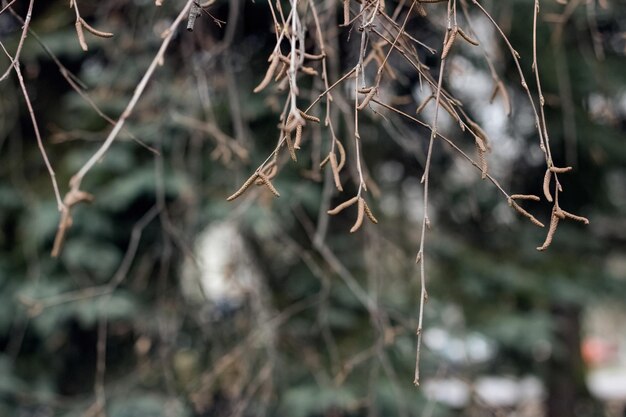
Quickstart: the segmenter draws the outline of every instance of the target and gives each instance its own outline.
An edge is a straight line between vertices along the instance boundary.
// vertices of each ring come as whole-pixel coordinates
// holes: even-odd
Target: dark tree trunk
[[[554,304],[551,311],[554,325],[554,338],[553,353],[549,361],[548,370],[547,386],[548,394],[546,408],[546,417],[583,416],[592,416],[601,415],[598,405],[591,397],[585,385],[584,372],[584,366],[581,354],[581,307],[571,304]]]

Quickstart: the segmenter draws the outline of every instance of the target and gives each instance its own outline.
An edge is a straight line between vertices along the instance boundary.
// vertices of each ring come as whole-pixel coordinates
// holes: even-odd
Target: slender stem
[[[166,31],[166,35],[163,40],[162,44],[147,70],[136,88],[131,99],[120,117],[102,145],[72,178],[70,184],[73,190],[78,190],[82,181],[85,176],[93,167],[106,153],[123,127],[127,118],[130,116],[157,67],[162,61],[165,53],[178,27],[187,14],[194,0],[188,0],[185,6],[174,21]]]

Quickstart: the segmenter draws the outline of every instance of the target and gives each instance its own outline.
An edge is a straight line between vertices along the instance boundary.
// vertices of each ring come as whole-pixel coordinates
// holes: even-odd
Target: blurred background
[[[316,168],[329,140],[325,129],[307,129],[297,164],[286,160],[275,182],[280,199],[257,187],[233,204],[225,201],[272,151],[278,137],[278,116],[286,95],[269,89],[257,95],[251,92],[263,77],[276,38],[266,2],[216,0],[197,21],[193,33],[180,29],[119,139],[85,179],[82,188],[95,196],[94,203],[76,206],[63,251],[56,260],[50,254],[59,219],[54,196],[15,73],[0,84],[0,416],[469,416],[625,416],[626,392],[626,3],[620,0],[541,0],[537,50],[554,162],[576,168],[562,177],[561,207],[590,219],[590,226],[562,220],[550,250],[538,253],[546,233],[515,213],[494,186],[443,143],[436,143],[431,174],[430,219],[426,257],[428,300],[425,309],[420,388],[413,385],[420,272],[415,263],[422,217],[422,176],[429,133],[375,105],[360,119],[364,161],[372,181],[369,202],[380,223],[350,234],[354,213],[349,210],[329,218],[324,211],[355,194],[352,169],[343,176],[344,194],[334,190],[330,171]],[[108,40],[85,34],[90,50],[82,52],[74,29],[75,14],[66,1],[35,1],[30,33],[21,54],[21,68],[48,154],[64,193],[71,175],[93,154],[112,127],[103,115],[117,119],[162,42],[161,35],[184,5],[182,1],[116,0],[79,3],[81,16],[93,26],[116,35]],[[507,87],[514,113],[507,118],[501,96],[490,102],[493,83],[481,50],[457,42],[443,82],[491,137],[490,171],[508,192],[540,195],[545,167],[529,104],[510,54],[491,22],[467,0],[473,29]],[[519,52],[525,77],[532,81],[532,0],[481,1]],[[357,63],[359,37],[338,26],[341,4],[333,0],[315,1],[325,28],[332,83]],[[411,115],[426,95],[415,72],[397,55],[389,58],[398,79],[385,84],[380,96]],[[428,17],[411,16],[406,31],[429,46],[439,49],[446,26],[444,3],[426,5]],[[0,41],[13,55],[22,27],[8,9],[0,14]],[[443,115],[441,130],[463,149],[473,150],[473,142]],[[302,81],[300,97],[308,104],[324,89],[321,82]],[[340,113],[337,131],[351,157],[354,148],[346,121]],[[546,202],[523,204],[544,223],[549,223],[550,207]],[[420,56],[436,76],[440,58],[422,49]],[[24,17],[29,2],[17,1],[11,8]],[[351,97],[347,89],[337,88],[337,102]],[[431,121],[433,102],[419,116]],[[0,60],[2,72],[11,64],[3,54]],[[323,104],[312,113],[323,115]]]

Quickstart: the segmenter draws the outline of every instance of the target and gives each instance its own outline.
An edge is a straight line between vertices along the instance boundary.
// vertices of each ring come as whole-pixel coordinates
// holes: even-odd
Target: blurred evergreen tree
[[[321,220],[319,205],[343,201],[327,185],[301,178],[314,162],[307,156],[285,166],[275,182],[283,197],[276,200],[261,192],[251,204],[232,205],[224,200],[274,148],[279,103],[269,95],[251,93],[266,67],[267,54],[275,41],[266,4],[234,1],[214,3],[210,14],[228,23],[221,26],[203,14],[192,33],[179,32],[120,138],[84,181],[84,188],[95,194],[95,203],[78,207],[60,259],[48,257],[58,223],[56,206],[16,81],[0,82],[0,406],[0,415],[97,415],[104,390],[108,416],[277,415],[475,415],[489,408],[474,398],[465,409],[431,403],[411,383],[419,296],[414,259],[420,228],[415,214],[426,148],[426,131],[386,113],[363,121],[363,155],[382,193],[375,208],[381,223],[349,235],[351,215],[330,218],[324,241],[316,240],[311,231]],[[472,380],[479,375],[538,375],[548,389],[547,416],[599,415],[585,390],[583,365],[579,355],[581,314],[588,306],[625,296],[625,287],[606,264],[609,256],[624,256],[625,167],[624,57],[626,6],[612,1],[608,10],[579,4],[564,24],[540,22],[538,58],[555,161],[577,168],[564,178],[563,208],[590,217],[590,227],[563,221],[547,254],[536,251],[545,233],[516,218],[491,186],[461,172],[453,154],[438,151],[433,169],[434,209],[425,328],[443,329],[462,340],[479,333],[496,353],[487,360],[458,360],[426,343],[422,372],[434,378],[440,375]],[[95,27],[116,33],[112,40],[88,37],[89,51],[83,53],[75,36],[74,14],[65,1],[35,2],[32,27],[45,47],[31,34],[22,49],[22,68],[51,159],[63,188],[111,128],[64,79],[55,58],[80,79],[104,115],[118,117],[161,43],[160,35],[183,5],[168,1],[158,8],[150,1],[80,3],[81,15]],[[264,278],[261,289],[236,310],[198,303],[184,289],[182,268],[202,227],[235,219]],[[515,117],[527,111],[513,62],[504,54],[496,60],[511,92],[516,111],[507,133],[523,146],[499,172],[513,192],[538,194],[543,173],[533,149],[538,139]],[[533,2],[519,0],[493,4],[494,13],[522,58],[527,79],[531,80]],[[356,61],[348,28],[337,33],[331,82]],[[6,11],[0,15],[0,35],[4,46],[14,51],[21,27]],[[438,24],[417,17],[409,23],[410,32],[438,46]],[[418,80],[392,55],[392,63],[407,80],[393,84],[398,96],[413,94]],[[554,1],[543,1],[541,16],[547,19],[565,9]],[[480,72],[488,69],[464,48],[457,54]],[[219,149],[220,133],[233,142],[230,153]],[[349,143],[349,120],[336,132]],[[21,1],[14,9],[23,16],[28,5]],[[425,61],[437,72],[438,63],[424,54]],[[467,111],[480,112],[480,102]],[[412,115],[415,102],[405,107]]]

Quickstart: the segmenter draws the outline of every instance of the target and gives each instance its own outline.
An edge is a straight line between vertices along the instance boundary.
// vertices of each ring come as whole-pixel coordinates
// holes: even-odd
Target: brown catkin
[[[550,245],[551,244],[557,228],[558,226],[559,221],[559,217],[557,216],[555,211],[554,210],[551,219],[550,225],[546,239],[541,247],[537,247],[537,250],[542,251],[546,250]]]
[[[261,170],[262,174],[268,179],[273,179],[276,175],[278,171],[278,166],[275,161],[271,161],[266,167]]]
[[[88,51],[88,46],[86,42],[83,30],[83,25],[78,19],[75,24],[75,27],[77,34],[80,46],[83,51]]]
[[[330,215],[335,215],[341,212],[341,211],[357,202],[359,198],[360,197],[356,196],[342,203],[333,209],[326,211]]]
[[[378,221],[373,214],[366,202],[364,202],[364,205],[365,213],[370,221],[375,224],[378,224]]]
[[[242,195],[254,182],[259,176],[259,172],[255,172],[254,174],[250,176],[242,186],[233,194],[227,198],[227,201],[232,201]]]
[[[294,144],[294,149],[299,150],[302,140],[303,125],[299,124],[296,126],[296,132]]]
[[[260,173],[258,175],[259,179],[261,179],[263,183],[276,197],[280,197],[280,194],[276,189],[269,179],[264,175]]]
[[[551,172],[559,174],[562,173],[566,173],[572,170],[573,169],[571,166],[567,167],[559,167],[551,166],[549,169]]]
[[[276,76],[274,77],[274,81],[277,82],[287,75],[287,71],[288,65],[284,63],[282,63],[281,68],[276,72]]]
[[[341,183],[336,156],[334,153],[330,153],[329,156],[330,163],[333,176],[336,188],[340,191],[344,191]]]
[[[296,155],[293,143],[291,136],[291,133],[285,131],[284,136],[285,142],[289,152],[291,159],[295,162],[297,162],[297,155]]]
[[[488,171],[487,158],[486,160],[485,152],[482,147],[478,145],[479,141],[476,141],[476,144],[477,152],[479,160],[481,173],[481,179],[484,179],[483,180],[487,177]]]
[[[543,187],[543,192],[548,202],[553,202],[553,198],[550,192],[550,184],[552,173],[551,169],[547,169],[544,176]]]
[[[511,199],[516,200],[526,200],[539,201],[541,200],[540,197],[536,196],[537,195],[519,194],[514,194],[510,196]]]
[[[271,81],[280,60],[279,59],[278,54],[274,54],[271,59],[270,64],[264,78],[261,82],[253,91],[254,93],[258,93],[268,86]]]
[[[301,66],[299,70],[305,74],[314,76],[318,75],[318,72],[314,68],[306,66]]]
[[[321,60],[325,58],[326,56],[326,54],[325,53],[317,54],[304,53],[304,57],[307,59],[312,60]]]
[[[508,204],[512,207],[519,213],[528,218],[531,222],[539,227],[545,227],[543,223],[542,223],[520,206],[511,198],[508,199]]]
[[[456,26],[450,30],[446,40],[444,44],[443,51],[441,57],[442,60],[446,59],[446,58],[452,47],[456,38],[456,36],[458,32],[458,27]]]
[[[106,38],[110,38],[114,36],[114,34],[113,33],[101,31],[96,29],[91,26],[81,17],[80,19],[79,19],[82,26],[88,31],[94,35],[99,37]]]
[[[479,42],[471,37],[460,28],[458,28],[458,32],[464,40],[474,46],[479,46]]]
[[[377,88],[371,88],[362,102],[358,107],[357,105],[357,110],[362,110],[366,107],[377,92]]]
[[[335,142],[337,146],[337,148],[339,152],[338,171],[341,171],[344,166],[345,166],[346,158],[346,154],[345,149],[341,142],[337,139],[335,139]]]
[[[575,215],[559,208],[556,213],[561,219],[563,219],[567,218],[572,220],[581,222],[585,224],[589,224],[589,220],[586,218],[582,216]]]
[[[353,233],[357,231],[361,226],[363,222],[365,212],[364,205],[365,203],[363,198],[359,197],[358,200],[357,207],[357,218],[353,226],[350,230],[350,233]]]
[[[321,122],[319,118],[308,114],[301,110],[299,110],[300,115],[306,120],[317,123]]]

